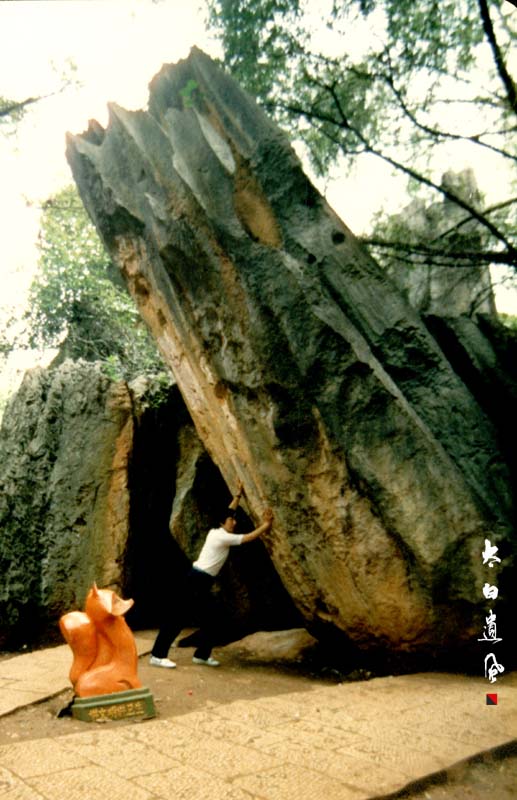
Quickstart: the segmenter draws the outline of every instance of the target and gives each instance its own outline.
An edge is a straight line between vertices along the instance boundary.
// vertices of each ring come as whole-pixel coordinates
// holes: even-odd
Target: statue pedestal
[[[125,719],[133,717],[150,718],[156,716],[153,697],[148,687],[123,691],[116,693],[75,698],[71,708],[72,716],[76,719],[88,722],[94,722]]]

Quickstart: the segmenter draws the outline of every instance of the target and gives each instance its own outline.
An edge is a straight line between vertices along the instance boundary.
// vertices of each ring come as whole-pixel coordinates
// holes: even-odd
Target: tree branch
[[[487,39],[491,48],[493,57],[497,71],[505,89],[507,100],[512,111],[517,115],[517,89],[515,84],[506,67],[505,61],[500,48],[496,39],[495,34],[489,12],[488,5],[486,0],[478,0],[483,27]]]
[[[517,197],[504,201],[500,202],[484,209],[482,213],[485,216],[509,206],[517,203]],[[446,236],[456,230],[460,228],[471,220],[471,216],[466,216],[453,226],[444,231],[430,241],[431,244]]]
[[[14,101],[4,106],[0,106],[0,118],[11,115],[15,112],[23,109],[29,105],[33,104],[45,99],[58,95],[71,85],[72,80],[68,78],[64,78],[63,84],[56,90],[47,94],[35,97],[29,97],[22,101]]]
[[[486,134],[481,133],[474,135],[466,136],[452,133],[431,127],[419,121],[415,113],[412,112],[407,105],[401,91],[396,87],[391,66],[391,62],[388,53],[387,57],[389,68],[389,74],[383,76],[383,80],[390,88],[404,114],[416,128],[422,131],[436,141],[442,140],[459,141],[468,141],[478,146],[483,147],[501,156],[517,162],[517,156],[488,143],[482,141],[481,137]]]
[[[372,237],[359,237],[361,242],[368,246],[408,254],[424,256],[431,262],[438,265],[464,268],[489,264],[497,264],[517,266],[517,254],[506,251],[453,251],[439,250],[426,245],[414,244],[398,241],[393,241]]]
[[[284,109],[305,117],[311,122],[316,118],[321,122],[328,122],[351,132],[364,147],[364,152],[375,156],[389,164],[397,170],[439,193],[458,206],[462,208],[474,219],[490,232],[494,238],[502,243],[506,248],[512,265],[517,263],[517,251],[502,232],[476,209],[452,191],[436,183],[430,179],[372,146],[359,130],[352,125],[346,116],[336,92],[335,85],[318,84],[328,92],[332,98],[339,116],[339,121],[333,116],[313,108],[309,111],[295,105],[285,105]]]
[[[17,102],[13,102],[7,106],[0,107],[0,117],[10,116],[12,113],[22,109],[29,105],[39,101],[42,97],[31,97],[21,101]]]

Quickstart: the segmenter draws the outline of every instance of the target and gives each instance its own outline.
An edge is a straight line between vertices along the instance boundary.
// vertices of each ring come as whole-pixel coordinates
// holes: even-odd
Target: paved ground
[[[517,737],[517,673],[506,674],[493,685],[481,678],[431,673],[333,685],[316,681],[300,691],[220,702],[205,698],[195,710],[160,716],[160,696],[170,681],[172,692],[178,671],[151,670],[143,660],[141,671],[156,699],[157,719],[127,723],[74,723],[74,732],[0,745],[0,799],[5,800],[119,800],[198,800],[354,800],[384,797],[478,754],[506,744]],[[67,690],[71,652],[66,645],[13,657],[0,663],[0,717],[39,702]],[[136,637],[139,654],[149,653],[151,638],[146,634]],[[486,706],[485,695],[497,690],[498,706]],[[233,680],[224,665],[217,670],[218,681]]]

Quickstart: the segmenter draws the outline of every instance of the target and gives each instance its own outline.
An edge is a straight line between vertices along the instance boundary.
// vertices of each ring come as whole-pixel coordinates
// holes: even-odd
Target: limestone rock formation
[[[15,631],[17,640],[28,642],[46,619],[57,619],[63,612],[83,603],[88,589],[95,580],[101,586],[121,591],[123,576],[123,557],[127,541],[129,516],[128,463],[132,445],[133,425],[130,394],[125,383],[114,384],[103,376],[97,364],[67,361],[57,370],[35,369],[27,372],[20,388],[5,410],[0,437],[1,468],[0,475],[0,638],[6,638]]]
[[[149,111],[129,112],[112,104],[107,130],[94,121],[83,135],[69,136],[67,155],[83,201],[175,376],[201,440],[231,488],[242,478],[255,521],[266,503],[275,507],[275,526],[264,542],[280,577],[313,634],[339,633],[364,648],[437,653],[473,641],[481,628],[486,570],[481,557],[485,537],[501,548],[503,573],[512,567],[509,539],[513,513],[509,473],[494,426],[416,313],[309,182],[284,135],[240,88],[203,53],[195,49],[187,60],[163,67],[150,86]]]
[[[57,620],[63,614],[84,603],[87,590],[94,581],[136,599],[127,619],[133,628],[157,626],[175,601],[174,586],[190,558],[197,556],[203,534],[217,522],[223,504],[230,502],[229,490],[198,439],[176,386],[162,377],[143,376],[128,384],[107,379],[99,364],[67,361],[56,367],[28,371],[18,393],[11,400],[4,415],[0,439],[0,643],[14,648],[39,636],[58,635]],[[299,617],[259,543],[231,559],[221,577],[220,598],[228,640],[258,629],[274,629],[299,624]],[[243,516],[240,529],[251,530],[251,522]]]
[[[495,315],[496,309],[488,265],[468,263],[464,260],[447,266],[436,265],[425,256],[414,255],[402,262],[395,257],[386,259],[386,267],[413,307],[421,313],[447,317],[470,316],[480,313]],[[391,219],[392,224],[401,232],[397,235],[404,241],[431,247],[438,242],[442,248],[448,245],[453,252],[474,253],[482,247],[482,230],[480,224],[472,220],[466,221],[466,212],[445,198],[440,202],[427,205],[421,200],[415,199],[399,214]],[[473,171],[469,169],[458,173],[448,171],[443,175],[441,185],[477,208],[482,208],[481,197]]]

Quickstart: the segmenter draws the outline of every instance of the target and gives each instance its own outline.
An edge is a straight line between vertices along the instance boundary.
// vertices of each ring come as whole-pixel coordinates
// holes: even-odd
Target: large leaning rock
[[[202,441],[230,487],[243,479],[251,513],[257,520],[265,503],[275,507],[275,526],[265,543],[278,573],[312,632],[340,631],[361,647],[386,647],[393,651],[438,652],[475,640],[486,604],[481,593],[487,570],[481,558],[485,537],[501,548],[503,570],[512,567],[509,539],[512,511],[509,474],[491,422],[460,379],[420,319],[309,182],[287,140],[247,95],[204,54],[195,49],[187,60],[162,69],[150,85],[149,111],[128,112],[112,104],[107,130],[93,121],[86,133],[68,138],[67,156],[85,204],[177,380]]]

